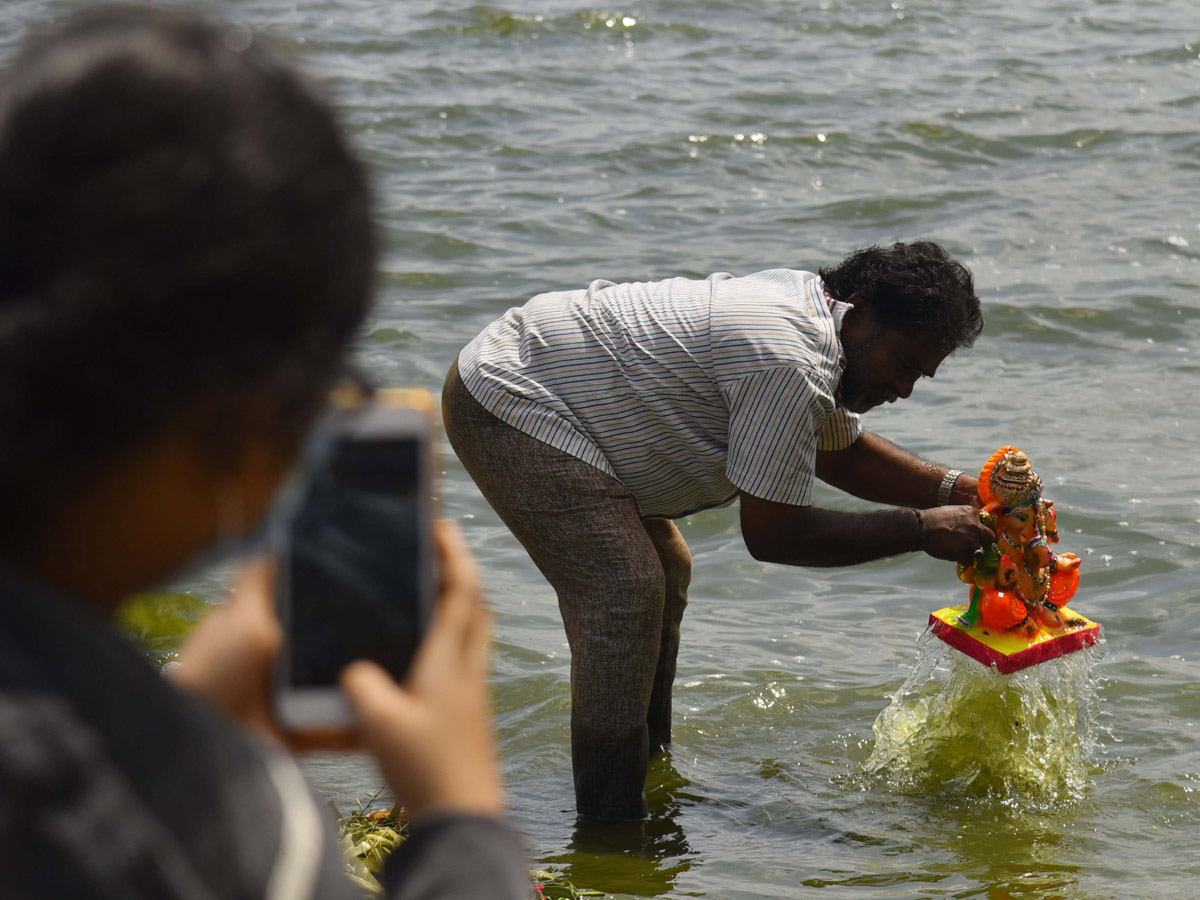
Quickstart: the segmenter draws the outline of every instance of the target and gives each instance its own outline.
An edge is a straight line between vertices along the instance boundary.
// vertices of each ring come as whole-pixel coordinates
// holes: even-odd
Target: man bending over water
[[[932,241],[863,249],[817,274],[789,269],[631,284],[595,280],[584,290],[541,294],[492,323],[462,351],[447,377],[442,406],[450,442],[480,489],[556,590],[572,654],[572,754],[577,805],[580,815],[627,820],[647,815],[644,788],[648,757],[670,744],[671,692],[691,566],[690,552],[672,519],[739,500],[743,541],[756,559],[801,566],[844,566],[918,550],[943,560],[964,560],[995,537],[970,505],[976,479],[923,460],[861,429],[858,414],[911,394],[918,378],[933,377],[948,354],[971,345],[984,325],[970,272]],[[897,508],[857,514],[812,506],[813,477],[860,497]]]

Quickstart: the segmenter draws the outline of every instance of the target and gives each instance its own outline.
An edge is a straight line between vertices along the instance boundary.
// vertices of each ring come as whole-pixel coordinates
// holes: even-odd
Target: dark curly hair
[[[236,446],[245,427],[272,428],[285,447],[301,438],[368,307],[376,255],[367,179],[329,110],[294,73],[245,30],[183,14],[137,7],[93,8],[27,43],[0,79],[0,510],[0,535],[13,533],[87,483],[109,462],[191,411],[211,410],[215,454]],[[254,421],[245,422],[247,398],[259,400]]]
[[[970,347],[982,330],[984,322],[970,271],[954,259],[938,244],[930,241],[917,241],[910,243],[896,243],[888,248],[873,246],[851,252],[838,266],[818,271],[826,288],[834,298],[845,301],[857,293],[860,302],[865,302],[881,325],[909,334],[921,333],[931,336],[944,353]]]

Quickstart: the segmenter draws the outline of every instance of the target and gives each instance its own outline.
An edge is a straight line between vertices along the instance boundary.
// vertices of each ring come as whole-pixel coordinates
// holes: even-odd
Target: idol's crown
[[[1040,477],[1032,469],[1025,453],[1019,450],[1013,449],[1004,455],[996,464],[991,474],[989,487],[991,495],[1005,508],[1031,507],[1041,498],[1042,484]]]

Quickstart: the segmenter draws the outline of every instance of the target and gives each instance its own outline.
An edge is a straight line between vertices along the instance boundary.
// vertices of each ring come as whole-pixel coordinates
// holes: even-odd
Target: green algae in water
[[[199,620],[212,609],[212,605],[200,598],[184,593],[160,591],[140,593],[127,598],[116,612],[117,627],[135,644],[140,647],[155,664],[161,666],[175,658],[178,648]]]
[[[386,859],[408,839],[408,822],[404,809],[381,809],[371,813],[370,808],[381,791],[377,791],[369,797],[367,803],[360,802],[350,815],[338,818],[338,826],[342,847],[345,871],[350,880],[369,895],[383,896],[381,877]],[[539,870],[530,870],[530,895],[533,900],[577,900],[605,896],[603,892],[578,888],[558,873]]]
[[[1095,719],[1098,701],[1093,665],[1103,655],[1102,644],[1005,676],[954,650],[927,632],[920,641],[918,664],[874,723],[875,747],[864,768],[898,790],[924,793],[948,790],[967,797],[989,796],[1035,803],[1078,799],[1087,785],[1095,741]]]

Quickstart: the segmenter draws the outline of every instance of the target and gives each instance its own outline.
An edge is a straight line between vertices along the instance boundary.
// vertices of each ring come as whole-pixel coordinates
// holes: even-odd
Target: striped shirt
[[[836,405],[835,392],[841,373],[837,330],[817,274],[776,268],[743,277],[718,272],[703,280],[676,278],[656,282],[619,284],[597,279],[585,290],[541,294],[492,323],[459,354],[459,371],[466,388],[486,409],[508,424],[617,478],[631,491],[643,516],[678,517],[731,502],[741,490],[766,500],[795,505],[811,504],[816,451],[848,447],[862,432],[857,416]]]

